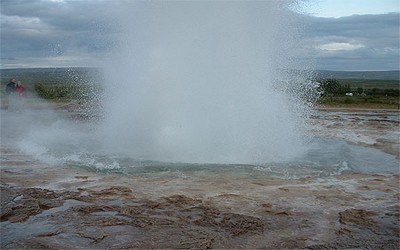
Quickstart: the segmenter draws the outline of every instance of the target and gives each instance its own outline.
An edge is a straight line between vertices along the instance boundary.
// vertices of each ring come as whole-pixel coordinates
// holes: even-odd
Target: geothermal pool
[[[48,109],[36,110],[29,110],[17,113],[2,111],[2,146],[13,148],[44,163],[56,166],[65,166],[73,168],[83,168],[91,171],[124,175],[157,174],[167,174],[172,176],[201,175],[224,172],[244,177],[255,176],[266,176],[287,179],[295,179],[307,177],[324,177],[338,175],[345,173],[362,173],[397,174],[399,165],[398,155],[399,125],[398,111],[339,111],[323,110],[315,111],[314,116],[311,120],[309,129],[303,136],[305,150],[301,154],[277,161],[273,159],[263,162],[236,162],[235,159],[227,163],[211,162],[185,162],[159,161],[149,158],[136,158],[124,152],[119,154],[114,152],[110,153],[106,151],[102,147],[93,121],[89,119],[85,120],[77,120],[79,113],[66,110],[62,111],[52,110],[49,105]]]

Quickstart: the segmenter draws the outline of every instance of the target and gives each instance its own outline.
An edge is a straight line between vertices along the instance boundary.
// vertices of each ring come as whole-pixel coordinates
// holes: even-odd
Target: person
[[[17,97],[22,97],[25,90],[21,81],[18,81],[16,85],[15,92],[16,90]]]
[[[9,82],[6,86],[6,93],[9,95],[14,92],[15,92],[15,91],[17,84],[15,78],[11,78]]]
[[[15,78],[11,78],[9,82],[6,86],[6,96],[7,94],[6,101],[6,109],[10,110],[10,106],[12,106],[12,103],[15,96],[17,84]]]
[[[24,95],[25,87],[24,89],[23,85],[21,81],[18,81],[16,85],[15,92],[15,102],[13,108],[15,110],[19,112],[21,112],[24,108],[25,104]]]

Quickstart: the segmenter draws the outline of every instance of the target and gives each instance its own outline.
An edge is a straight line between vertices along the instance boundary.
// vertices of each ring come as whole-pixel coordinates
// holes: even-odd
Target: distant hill
[[[0,69],[1,75],[3,76],[7,75],[11,76],[15,76],[27,74],[39,74],[58,75],[63,74],[80,73],[95,72],[96,70],[95,68],[77,67],[66,67],[62,68],[22,68],[4,69]]]
[[[1,77],[2,82],[6,80],[7,82],[9,77],[26,78],[21,80],[29,81],[28,80],[32,81],[32,78],[37,78],[39,79],[45,75],[48,77],[73,76],[75,77],[84,74],[100,75],[99,69],[93,68],[28,68],[6,69],[0,69]],[[338,79],[343,79],[351,80],[349,79],[360,80],[377,80],[396,81],[400,81],[400,71],[336,71],[320,70],[316,70],[313,75],[318,79],[325,79],[329,78]],[[295,70],[290,70],[286,72],[293,74],[297,74],[302,72]]]
[[[19,81],[30,84],[41,83],[51,83],[55,84],[79,82],[80,81],[84,81],[97,75],[99,75],[99,71],[94,68],[86,68],[77,67],[73,68],[26,68],[4,69],[0,69],[1,77],[1,84],[7,83],[10,78],[15,78]]]
[[[320,70],[316,71],[317,78],[321,78],[326,79],[326,78],[341,79],[348,79],[369,80],[390,80],[399,81],[400,79],[400,71],[335,71]]]

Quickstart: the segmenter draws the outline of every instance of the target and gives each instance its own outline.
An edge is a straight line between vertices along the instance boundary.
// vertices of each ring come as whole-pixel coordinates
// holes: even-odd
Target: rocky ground
[[[48,165],[21,153],[12,148],[2,145],[0,174],[1,208],[0,214],[1,224],[0,249],[210,249],[374,249],[399,249],[399,208],[399,175],[347,173],[334,176],[281,179],[264,176],[237,176],[228,174],[182,176],[159,174],[123,175],[90,171],[79,168]],[[398,147],[395,141],[389,141],[385,147],[392,151]],[[363,123],[365,128],[360,135],[374,130]]]

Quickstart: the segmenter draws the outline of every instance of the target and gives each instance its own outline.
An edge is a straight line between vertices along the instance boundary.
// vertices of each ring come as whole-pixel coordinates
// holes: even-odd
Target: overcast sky
[[[119,35],[116,23],[112,21],[118,14],[112,11],[116,6],[122,4],[124,0],[88,0],[84,1],[70,0],[1,0],[1,68],[38,67],[52,67],[97,66],[97,62],[111,52]],[[399,70],[399,19],[400,5],[398,0],[316,0],[306,2],[294,8],[298,12],[305,24],[302,28],[304,42],[298,44],[306,44],[301,49],[301,60],[314,60],[316,69],[333,70]]]

